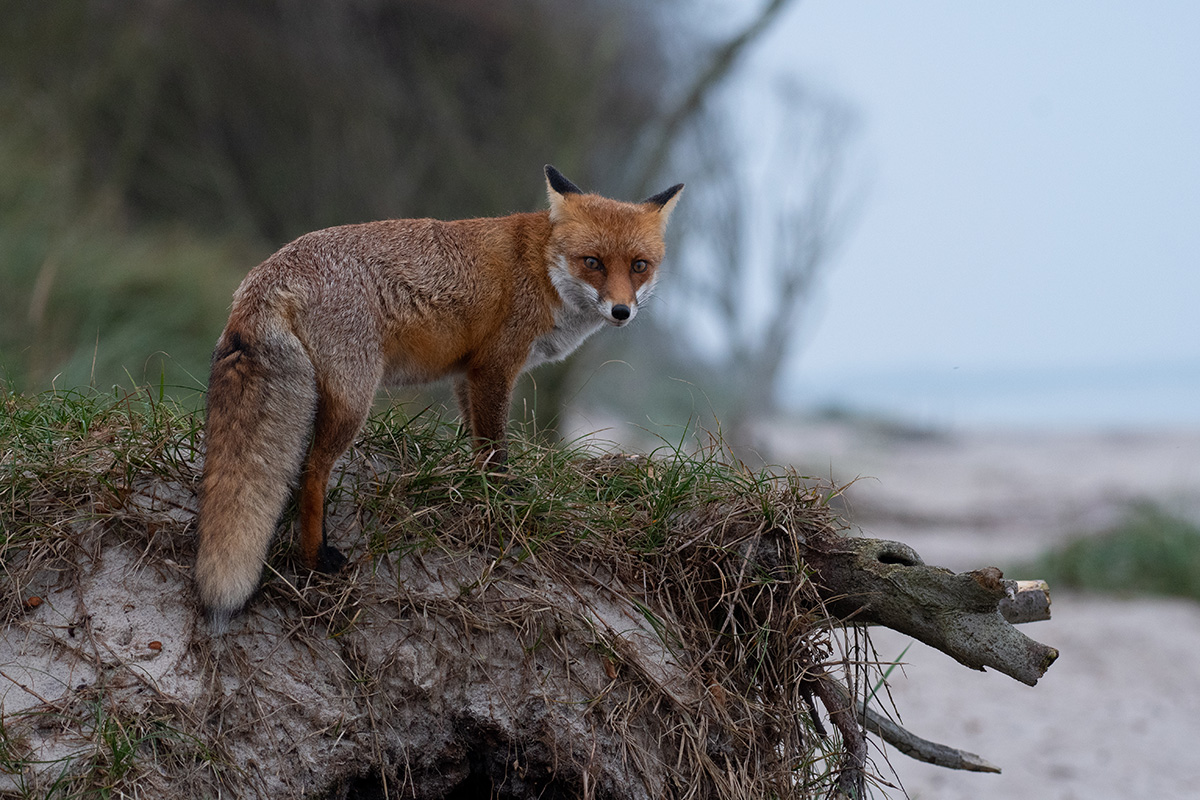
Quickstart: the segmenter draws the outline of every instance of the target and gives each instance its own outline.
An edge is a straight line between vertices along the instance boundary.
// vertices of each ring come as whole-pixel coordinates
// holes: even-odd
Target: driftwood
[[[927,565],[911,547],[898,542],[867,538],[845,538],[837,548],[809,548],[802,557],[815,571],[815,579],[833,613],[859,623],[878,624],[902,632],[947,654],[965,666],[981,670],[988,666],[1028,685],[1034,685],[1059,655],[1056,649],[1034,641],[1014,628],[1005,615],[1018,619],[1048,617],[1049,597],[1032,581],[1019,596],[1017,581],[1006,580],[995,566],[959,574],[943,568]]]
[[[867,538],[845,538],[833,549],[826,540],[821,547],[807,548],[802,558],[815,572],[815,578],[830,609],[852,622],[882,625],[914,637],[974,669],[992,668],[1029,685],[1034,685],[1058,656],[1057,650],[1030,639],[1011,626],[1015,624],[1050,619],[1050,595],[1045,581],[1007,581],[995,566],[960,574],[926,564],[912,548],[900,542]],[[914,759],[951,769],[998,773],[1000,769],[978,755],[921,738],[869,707],[866,697],[853,698],[845,686],[825,676],[823,697],[839,697],[842,707],[853,707],[860,725]]]
[[[802,544],[798,557],[808,570],[828,613],[848,624],[879,625],[905,633],[975,669],[991,668],[1033,686],[1058,656],[1058,650],[1030,639],[1015,629],[1014,624],[1050,619],[1050,597],[1046,582],[1006,580],[994,566],[959,574],[941,567],[927,565],[916,551],[900,542],[870,538],[821,535]],[[826,673],[814,681],[814,690],[841,734],[848,753],[838,787],[844,796],[861,796],[864,758],[863,731],[873,733],[912,758],[946,768],[982,772],[1001,772],[981,756],[918,737],[870,707],[866,697],[853,697],[845,685]],[[743,552],[745,560],[760,565],[768,564],[778,546],[770,532]]]

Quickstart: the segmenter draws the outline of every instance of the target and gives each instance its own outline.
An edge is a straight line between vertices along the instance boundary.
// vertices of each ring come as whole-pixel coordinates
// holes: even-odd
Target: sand
[[[889,748],[874,753],[880,773],[902,783],[909,796],[923,800],[1036,797],[1041,800],[1153,798],[1171,800],[1200,797],[1200,604],[1183,600],[1123,599],[1053,591],[1052,620],[1024,626],[1027,634],[1060,650],[1061,656],[1035,688],[1027,687],[998,674],[971,672],[935,650],[915,643],[905,656],[904,674],[894,673],[889,683],[904,724],[917,735],[975,752],[1002,768],[1002,775],[956,772],[918,763]],[[1200,519],[1200,432],[1078,432],[1057,434],[1005,431],[938,434],[885,427],[854,428],[838,423],[773,425],[768,460],[799,465],[812,474],[855,482],[847,491],[849,518],[868,535],[906,541],[931,562],[960,571],[1021,560],[1068,538],[1095,531],[1119,519],[1134,504],[1148,502]],[[872,636],[883,657],[896,658],[910,639],[882,629]],[[903,797],[902,791],[879,789],[875,796]]]

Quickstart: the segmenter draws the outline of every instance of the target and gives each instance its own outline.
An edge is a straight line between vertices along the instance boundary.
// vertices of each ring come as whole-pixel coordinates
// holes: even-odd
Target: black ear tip
[[[581,190],[552,165],[547,164],[544,168],[546,177],[552,189],[556,192],[563,195],[568,194],[582,194]]]
[[[679,183],[659,193],[648,198],[643,202],[646,204],[652,204],[661,208],[667,203],[684,188],[684,183]]]

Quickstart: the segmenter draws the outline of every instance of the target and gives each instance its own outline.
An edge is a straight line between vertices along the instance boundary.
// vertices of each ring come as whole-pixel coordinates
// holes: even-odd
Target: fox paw
[[[347,558],[336,548],[327,544],[322,544],[318,550],[315,569],[321,572],[331,574],[340,571],[347,561]]]

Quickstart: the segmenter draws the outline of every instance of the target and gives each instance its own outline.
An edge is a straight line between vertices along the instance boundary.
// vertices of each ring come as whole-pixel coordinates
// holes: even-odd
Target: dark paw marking
[[[317,554],[317,562],[316,569],[321,572],[329,574],[338,573],[347,562],[347,558],[338,550],[334,547],[327,544],[322,544]]]

